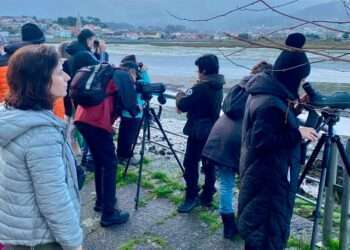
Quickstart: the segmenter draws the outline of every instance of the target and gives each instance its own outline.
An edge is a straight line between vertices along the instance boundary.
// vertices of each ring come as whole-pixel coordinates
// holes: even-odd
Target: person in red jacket
[[[116,208],[116,179],[117,157],[115,152],[115,148],[113,140],[113,125],[120,113],[121,109],[127,109],[131,114],[136,115],[138,111],[136,99],[136,91],[134,87],[134,83],[136,79],[136,74],[137,64],[134,69],[124,70],[119,68],[115,70],[114,75],[107,85],[106,89],[107,97],[98,105],[91,107],[83,107],[78,105],[75,116],[75,124],[80,133],[82,134],[90,149],[95,163],[95,177],[96,199],[94,210],[97,212],[102,212],[101,221],[101,226],[106,227],[124,223],[129,219],[129,214]]]

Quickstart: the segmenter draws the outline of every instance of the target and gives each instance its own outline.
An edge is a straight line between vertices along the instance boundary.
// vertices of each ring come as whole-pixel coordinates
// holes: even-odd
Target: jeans
[[[219,210],[221,214],[229,214],[234,213],[233,200],[234,202],[234,191],[235,177],[235,173],[231,168],[223,166],[218,166],[217,169],[219,178],[220,188],[220,203]]]
[[[95,175],[96,201],[96,205],[101,205],[103,209],[103,214],[109,214],[113,213],[115,209],[116,199],[116,180],[117,162],[117,158],[115,152],[115,147],[113,141],[113,135],[106,130],[83,123],[77,122],[76,126],[86,141],[92,153],[95,164]]]

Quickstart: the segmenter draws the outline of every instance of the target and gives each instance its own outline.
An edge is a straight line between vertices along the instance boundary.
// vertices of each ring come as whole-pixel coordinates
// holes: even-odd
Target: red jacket
[[[3,66],[0,66],[0,102],[3,102],[5,99],[9,90],[9,88],[7,82],[6,76],[7,72],[7,65]]]
[[[114,109],[115,105],[115,96],[113,95],[117,90],[117,86],[111,79],[107,86],[106,91],[108,95],[103,102],[95,106],[91,107],[83,107],[78,105],[75,115],[75,122],[80,122],[88,124],[92,126],[100,128],[106,130],[111,133],[114,131],[112,126],[115,121],[118,117],[117,113]]]

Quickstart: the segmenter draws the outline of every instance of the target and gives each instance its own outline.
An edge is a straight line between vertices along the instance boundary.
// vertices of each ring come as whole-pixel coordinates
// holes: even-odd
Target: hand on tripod
[[[300,126],[299,128],[299,132],[300,132],[303,139],[308,140],[312,142],[314,142],[318,140],[319,138],[319,136],[316,130],[314,129],[313,128]]]

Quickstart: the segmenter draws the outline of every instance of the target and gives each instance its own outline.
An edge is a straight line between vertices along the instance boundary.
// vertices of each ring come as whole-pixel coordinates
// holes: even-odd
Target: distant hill
[[[79,13],[82,16],[96,16],[107,22],[129,23],[135,25],[150,25],[163,26],[169,24],[182,24],[193,28],[209,30],[246,30],[258,25],[264,24],[269,25],[280,25],[284,23],[286,19],[277,16],[269,11],[260,11],[238,12],[224,18],[221,18],[212,22],[198,23],[179,21],[168,15],[166,11],[168,10],[177,15],[190,18],[204,18],[222,13],[226,11],[250,2],[246,0],[178,0],[174,1],[156,0],[64,0],[57,1],[45,0],[1,0],[0,7],[0,15],[26,15],[31,16],[56,18],[60,16],[75,16]],[[295,3],[280,9],[289,13],[295,13],[306,18],[330,18],[334,19],[338,17],[344,16],[338,0],[300,0]],[[287,2],[289,0],[268,0],[272,4],[279,4]],[[254,10],[263,6],[254,6]]]
[[[331,2],[316,4],[309,7],[303,8],[299,10],[290,11],[286,12],[293,14],[293,16],[302,18],[308,20],[330,20],[334,21],[339,20],[348,20],[349,18],[346,13],[345,9],[340,1],[329,1]],[[297,24],[298,21],[287,18],[275,14],[268,18],[259,19],[257,23],[264,23],[265,25],[278,26],[284,26],[292,24]]]

